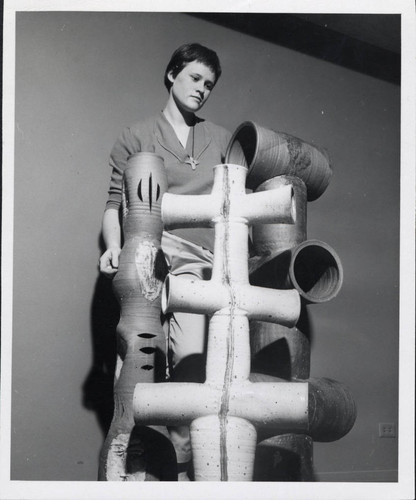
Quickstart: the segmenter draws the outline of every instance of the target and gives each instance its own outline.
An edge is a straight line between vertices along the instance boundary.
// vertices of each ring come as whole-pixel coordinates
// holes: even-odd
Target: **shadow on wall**
[[[100,274],[96,281],[91,309],[91,334],[93,358],[91,368],[83,385],[83,404],[85,408],[95,412],[99,424],[104,437],[107,433],[113,416],[113,388],[116,360],[116,329],[119,319],[119,306],[112,290],[112,281]]]

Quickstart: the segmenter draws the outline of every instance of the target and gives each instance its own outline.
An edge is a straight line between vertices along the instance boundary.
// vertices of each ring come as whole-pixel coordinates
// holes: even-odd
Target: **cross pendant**
[[[191,166],[192,170],[195,170],[197,165],[200,163],[192,157],[190,156],[189,155],[189,159],[186,160],[185,163]]]

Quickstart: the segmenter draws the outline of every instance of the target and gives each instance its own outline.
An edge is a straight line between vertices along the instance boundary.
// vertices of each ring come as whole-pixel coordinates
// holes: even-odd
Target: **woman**
[[[121,232],[119,213],[121,203],[122,177],[129,155],[140,151],[153,152],[163,157],[168,179],[168,191],[177,194],[206,194],[211,192],[213,180],[213,166],[224,162],[226,149],[231,135],[223,128],[200,118],[195,115],[206,103],[221,74],[220,62],[215,52],[201,45],[193,43],[181,46],[174,52],[165,72],[164,82],[169,94],[166,104],[162,112],[124,129],[112,150],[110,162],[112,169],[109,196],[103,218],[102,229],[106,250],[100,259],[100,271],[111,278],[116,273],[121,249]],[[170,380],[203,382],[205,367],[204,355],[207,325],[207,318],[201,315],[176,313],[167,322],[168,351]],[[163,232],[162,247],[172,274],[193,278],[209,279],[212,265],[214,239],[213,228],[188,228]],[[178,464],[187,464],[191,459],[188,428],[170,429],[171,439],[176,451]]]

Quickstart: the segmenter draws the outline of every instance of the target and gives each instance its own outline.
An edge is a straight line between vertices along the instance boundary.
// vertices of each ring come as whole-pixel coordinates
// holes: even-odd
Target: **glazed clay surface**
[[[250,170],[247,179],[247,187],[254,190],[263,182],[275,177],[283,175],[288,175],[297,177],[305,183],[307,188],[307,197],[309,201],[315,200],[326,190],[333,172],[326,152],[294,136],[281,132],[277,132],[261,126],[254,122],[248,121],[241,124],[234,133],[227,149],[225,161],[247,166]]]
[[[162,158],[152,153],[137,153],[129,158],[123,179],[122,222],[124,241],[117,273],[113,281],[113,290],[120,304],[120,320],[117,327],[118,360],[114,388],[114,417],[101,453],[99,479],[104,480],[126,481],[170,479],[175,475],[176,460],[172,445],[161,429],[135,427],[132,407],[134,387],[139,382],[151,383],[164,380],[166,367],[165,354],[165,337],[161,322],[161,292],[166,270],[160,245],[163,226],[161,219],[161,199],[167,188],[167,181]],[[159,457],[153,457],[156,447]]]

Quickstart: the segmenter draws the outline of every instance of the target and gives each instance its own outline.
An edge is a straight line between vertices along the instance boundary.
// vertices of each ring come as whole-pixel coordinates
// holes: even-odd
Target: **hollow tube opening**
[[[329,300],[336,296],[342,284],[342,268],[340,262],[333,253],[323,246],[314,244],[301,247],[292,260],[290,271],[290,276],[294,286],[305,299],[311,302],[324,302]]]
[[[254,124],[250,122],[248,122],[241,125],[241,127],[236,131],[234,136],[231,140],[226,155],[226,163],[231,163],[246,166],[249,168],[252,164],[256,154],[258,139],[256,130]]]

